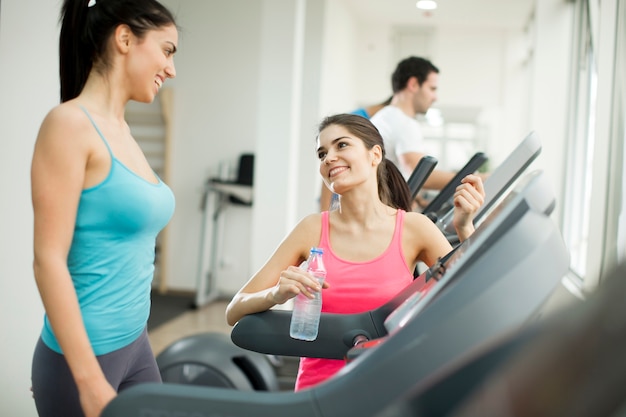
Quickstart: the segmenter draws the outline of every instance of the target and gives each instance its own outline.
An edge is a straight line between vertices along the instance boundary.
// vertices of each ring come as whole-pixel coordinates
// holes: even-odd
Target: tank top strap
[[[393,237],[393,241],[401,251],[402,249],[402,234],[404,221],[405,211],[401,209],[397,209],[395,229]]]
[[[323,211],[321,214],[321,228],[320,243],[320,247],[330,248],[329,235],[329,211]]]
[[[401,230],[402,225],[403,225],[405,213],[405,211],[401,209],[397,209],[396,224],[396,230]]]
[[[113,153],[112,151],[108,143],[108,142],[95,122],[92,117],[89,113],[85,107],[81,106],[83,105],[79,106],[87,116],[90,121],[103,141],[109,152],[109,153],[113,159],[114,157]]]

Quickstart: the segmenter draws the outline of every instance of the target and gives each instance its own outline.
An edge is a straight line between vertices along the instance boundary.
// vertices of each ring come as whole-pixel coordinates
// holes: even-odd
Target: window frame
[[[568,150],[566,168],[562,229],[566,243],[571,250],[572,264],[568,277],[577,283],[585,292],[595,289],[604,275],[612,269],[623,255],[618,253],[618,241],[625,238],[620,234],[620,218],[623,214],[624,152],[624,93],[623,50],[618,53],[617,46],[624,50],[623,37],[626,14],[615,0],[581,0],[577,0],[576,17],[572,81],[572,97],[568,121]],[[587,114],[578,106],[585,97],[580,97],[580,73],[577,66],[580,59],[581,34],[586,32],[590,34],[589,45],[592,49],[593,65],[597,74],[589,86],[596,82],[595,99]],[[589,173],[590,188],[586,190],[571,177],[577,169]],[[572,250],[576,238],[581,238],[580,232],[577,236],[575,227],[582,227],[586,232],[584,247],[580,251]],[[582,149],[593,152],[590,166],[580,167]],[[578,124],[579,117],[588,117],[589,127],[582,136]],[[576,215],[576,210],[588,210],[588,214]],[[577,221],[582,221],[582,225],[572,225]],[[584,271],[577,270],[582,263]],[[589,198],[585,197],[587,191]]]

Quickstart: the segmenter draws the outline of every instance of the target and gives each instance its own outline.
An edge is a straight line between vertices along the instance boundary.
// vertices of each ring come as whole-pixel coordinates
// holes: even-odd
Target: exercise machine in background
[[[482,167],[488,160],[487,156],[483,152],[478,152],[471,157],[470,159],[426,206],[421,212],[434,221],[439,215],[446,212],[453,207],[453,196],[457,188],[461,183],[462,179],[466,177],[467,175],[472,174]]]
[[[419,192],[439,161],[435,158],[427,155],[422,157],[409,177],[407,181],[411,197],[411,201],[415,200]]]
[[[178,384],[230,388],[245,391],[279,391],[279,384],[275,371],[266,355],[243,349],[233,344],[228,335],[216,332],[208,332],[179,339],[161,352],[156,358],[163,382]]]
[[[538,156],[541,152],[542,147],[538,135],[534,132],[530,132],[497,168],[492,172],[484,182],[485,198],[484,202],[474,217],[474,225],[478,226],[483,219],[497,203],[515,183]],[[450,196],[450,200],[446,207],[442,206],[437,212],[431,212],[427,214],[444,233],[448,239],[453,245],[459,243],[453,223],[454,208]]]
[[[201,207],[202,213],[202,219],[200,236],[198,268],[196,282],[196,295],[193,307],[197,308],[207,304],[221,297],[217,279],[218,261],[221,256],[220,250],[224,226],[223,213],[229,205],[252,206],[253,198],[254,155],[245,153],[240,155],[236,178],[232,180],[225,178],[210,178],[205,184]],[[223,173],[224,177],[228,177],[228,173]]]

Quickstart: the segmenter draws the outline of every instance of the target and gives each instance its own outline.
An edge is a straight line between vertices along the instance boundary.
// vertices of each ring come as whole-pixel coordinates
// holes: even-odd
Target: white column
[[[316,91],[311,91],[311,86],[319,85],[319,52],[319,41],[312,41],[308,36],[321,25],[321,5],[303,0],[263,0],[261,23],[261,60],[259,74],[260,86],[258,124],[255,152],[254,201],[252,219],[251,248],[251,274],[261,267],[281,241],[305,212],[311,212],[315,206],[311,204],[310,209],[301,209],[300,195],[314,194],[313,186],[315,175],[305,157],[307,145],[304,141],[313,140],[311,127],[317,118]],[[312,184],[309,190],[302,190],[308,183]],[[315,156],[311,148],[310,157]]]

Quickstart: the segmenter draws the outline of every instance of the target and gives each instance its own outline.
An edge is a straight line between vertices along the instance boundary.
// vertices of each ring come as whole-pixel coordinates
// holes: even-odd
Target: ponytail
[[[397,167],[393,162],[386,158],[379,166],[378,171],[378,188],[379,196],[383,202],[395,208],[407,211],[412,211],[412,204],[410,191],[406,181]]]
[[[111,65],[109,60],[107,47],[111,36],[119,25],[123,24],[128,25],[135,36],[142,38],[148,30],[156,29],[169,25],[176,25],[175,20],[171,12],[156,0],[64,0],[60,17],[61,27],[59,42],[59,60],[60,90],[61,102],[71,100],[80,94],[92,69],[103,72]]]
[[[59,42],[59,57],[60,89],[61,102],[64,102],[77,96],[80,92],[86,81],[88,75],[92,67],[94,55],[94,49],[90,43],[86,41],[87,18],[88,9],[86,1],[65,0],[62,8],[61,17],[61,28]]]

